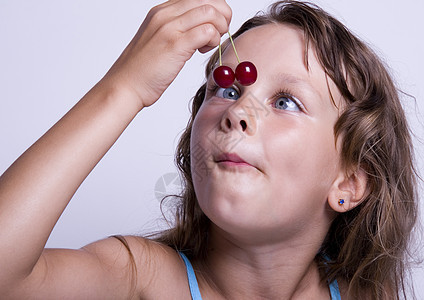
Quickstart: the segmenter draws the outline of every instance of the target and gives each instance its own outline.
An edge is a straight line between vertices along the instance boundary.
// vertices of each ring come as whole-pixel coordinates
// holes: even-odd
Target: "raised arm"
[[[79,186],[140,110],[153,104],[175,78],[185,63],[197,49],[203,53],[217,46],[221,35],[227,31],[232,12],[223,0],[180,0],[165,2],[151,10],[133,39],[103,79],[86,94],[72,109],[18,159],[9,168],[0,178],[0,295],[15,298],[26,298],[35,293],[43,298],[58,298],[66,292],[67,298],[88,297],[95,292],[96,298],[114,298],[113,295],[127,295],[129,287],[126,283],[129,275],[122,275],[121,267],[125,265],[125,261],[120,262],[117,255],[121,248],[117,241],[104,241],[81,250],[44,250],[45,244],[56,222]]]

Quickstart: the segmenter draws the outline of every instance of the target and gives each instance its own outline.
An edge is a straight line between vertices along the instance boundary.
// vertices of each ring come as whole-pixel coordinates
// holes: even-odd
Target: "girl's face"
[[[320,230],[325,234],[332,215],[326,201],[331,187],[340,171],[339,156],[335,141],[333,127],[338,117],[338,110],[331,101],[330,91],[339,107],[341,97],[331,80],[326,78],[324,71],[318,62],[313,49],[309,49],[307,67],[305,63],[305,45],[302,32],[294,27],[278,24],[270,24],[251,29],[236,39],[236,48],[241,61],[252,61],[258,69],[258,80],[252,85],[247,87],[238,85],[225,89],[216,87],[212,78],[208,78],[208,92],[193,124],[191,140],[191,162],[194,186],[200,207],[218,228],[230,234],[250,241],[284,239],[294,236],[303,237],[307,231]],[[228,47],[223,55],[223,64],[235,69],[237,61],[232,48]]]

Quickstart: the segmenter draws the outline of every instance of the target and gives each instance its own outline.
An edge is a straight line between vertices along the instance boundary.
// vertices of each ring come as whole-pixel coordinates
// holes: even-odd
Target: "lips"
[[[218,163],[230,163],[238,165],[247,165],[252,166],[252,165],[241,158],[241,157],[234,153],[223,153],[219,155],[218,155],[215,161]]]

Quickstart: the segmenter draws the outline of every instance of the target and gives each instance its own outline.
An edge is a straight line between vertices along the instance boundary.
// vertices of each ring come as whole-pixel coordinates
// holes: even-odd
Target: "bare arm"
[[[41,254],[52,229],[77,188],[135,115],[134,107],[124,104],[119,105],[112,102],[119,102],[119,97],[113,96],[103,89],[97,87],[91,91],[65,116],[17,160],[0,178],[0,235],[1,245],[0,263],[3,267],[1,273],[2,278],[0,282],[8,287],[16,280],[20,280],[31,273]]]
[[[177,0],[167,2],[152,9],[131,42],[103,79],[91,90],[56,124],[21,156],[0,178],[0,295],[25,296],[33,292],[48,295],[72,292],[89,296],[93,290],[102,290],[105,296],[111,297],[110,290],[117,287],[109,283],[121,277],[126,282],[128,276],[116,276],[116,268],[107,268],[109,260],[116,261],[113,250],[120,249],[119,243],[107,241],[99,242],[99,246],[78,250],[44,250],[45,243],[58,219],[79,186],[140,110],[153,104],[174,79],[185,63],[198,48],[206,52],[218,44],[220,35],[227,31],[231,12],[224,0]],[[69,276],[74,276],[77,271],[83,275],[69,283]],[[126,263],[118,260],[117,269]],[[120,289],[126,289],[128,285],[122,284]],[[112,250],[99,250],[105,247]]]

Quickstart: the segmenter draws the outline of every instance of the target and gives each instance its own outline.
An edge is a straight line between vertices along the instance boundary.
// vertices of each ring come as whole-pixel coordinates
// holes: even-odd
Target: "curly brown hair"
[[[330,281],[340,279],[348,284],[348,295],[354,299],[398,299],[405,295],[406,256],[411,233],[417,218],[416,174],[413,164],[412,142],[406,119],[399,97],[399,93],[386,67],[373,51],[346,28],[343,24],[314,4],[296,1],[280,1],[271,5],[267,13],[261,13],[245,22],[233,36],[234,39],[254,27],[272,23],[289,24],[303,30],[307,50],[311,45],[316,52],[318,59],[326,74],[335,84],[345,100],[343,111],[334,127],[335,137],[342,139],[342,163],[346,171],[360,168],[368,174],[367,188],[368,193],[362,203],[348,212],[339,214],[334,220],[318,254],[315,259],[321,271],[321,280]],[[176,154],[176,163],[182,175],[184,188],[181,195],[173,199],[176,210],[173,228],[162,232],[154,239],[181,251],[192,258],[204,258],[207,254],[209,226],[210,222],[198,205],[193,185],[190,161],[190,139],[193,122],[205,96],[206,84],[202,84],[193,99],[191,116],[186,129],[180,139]],[[206,68],[207,79],[217,63],[218,57],[217,51],[211,57]],[[230,44],[227,40],[223,45],[223,50]],[[306,49],[304,57],[307,64],[308,54]]]

